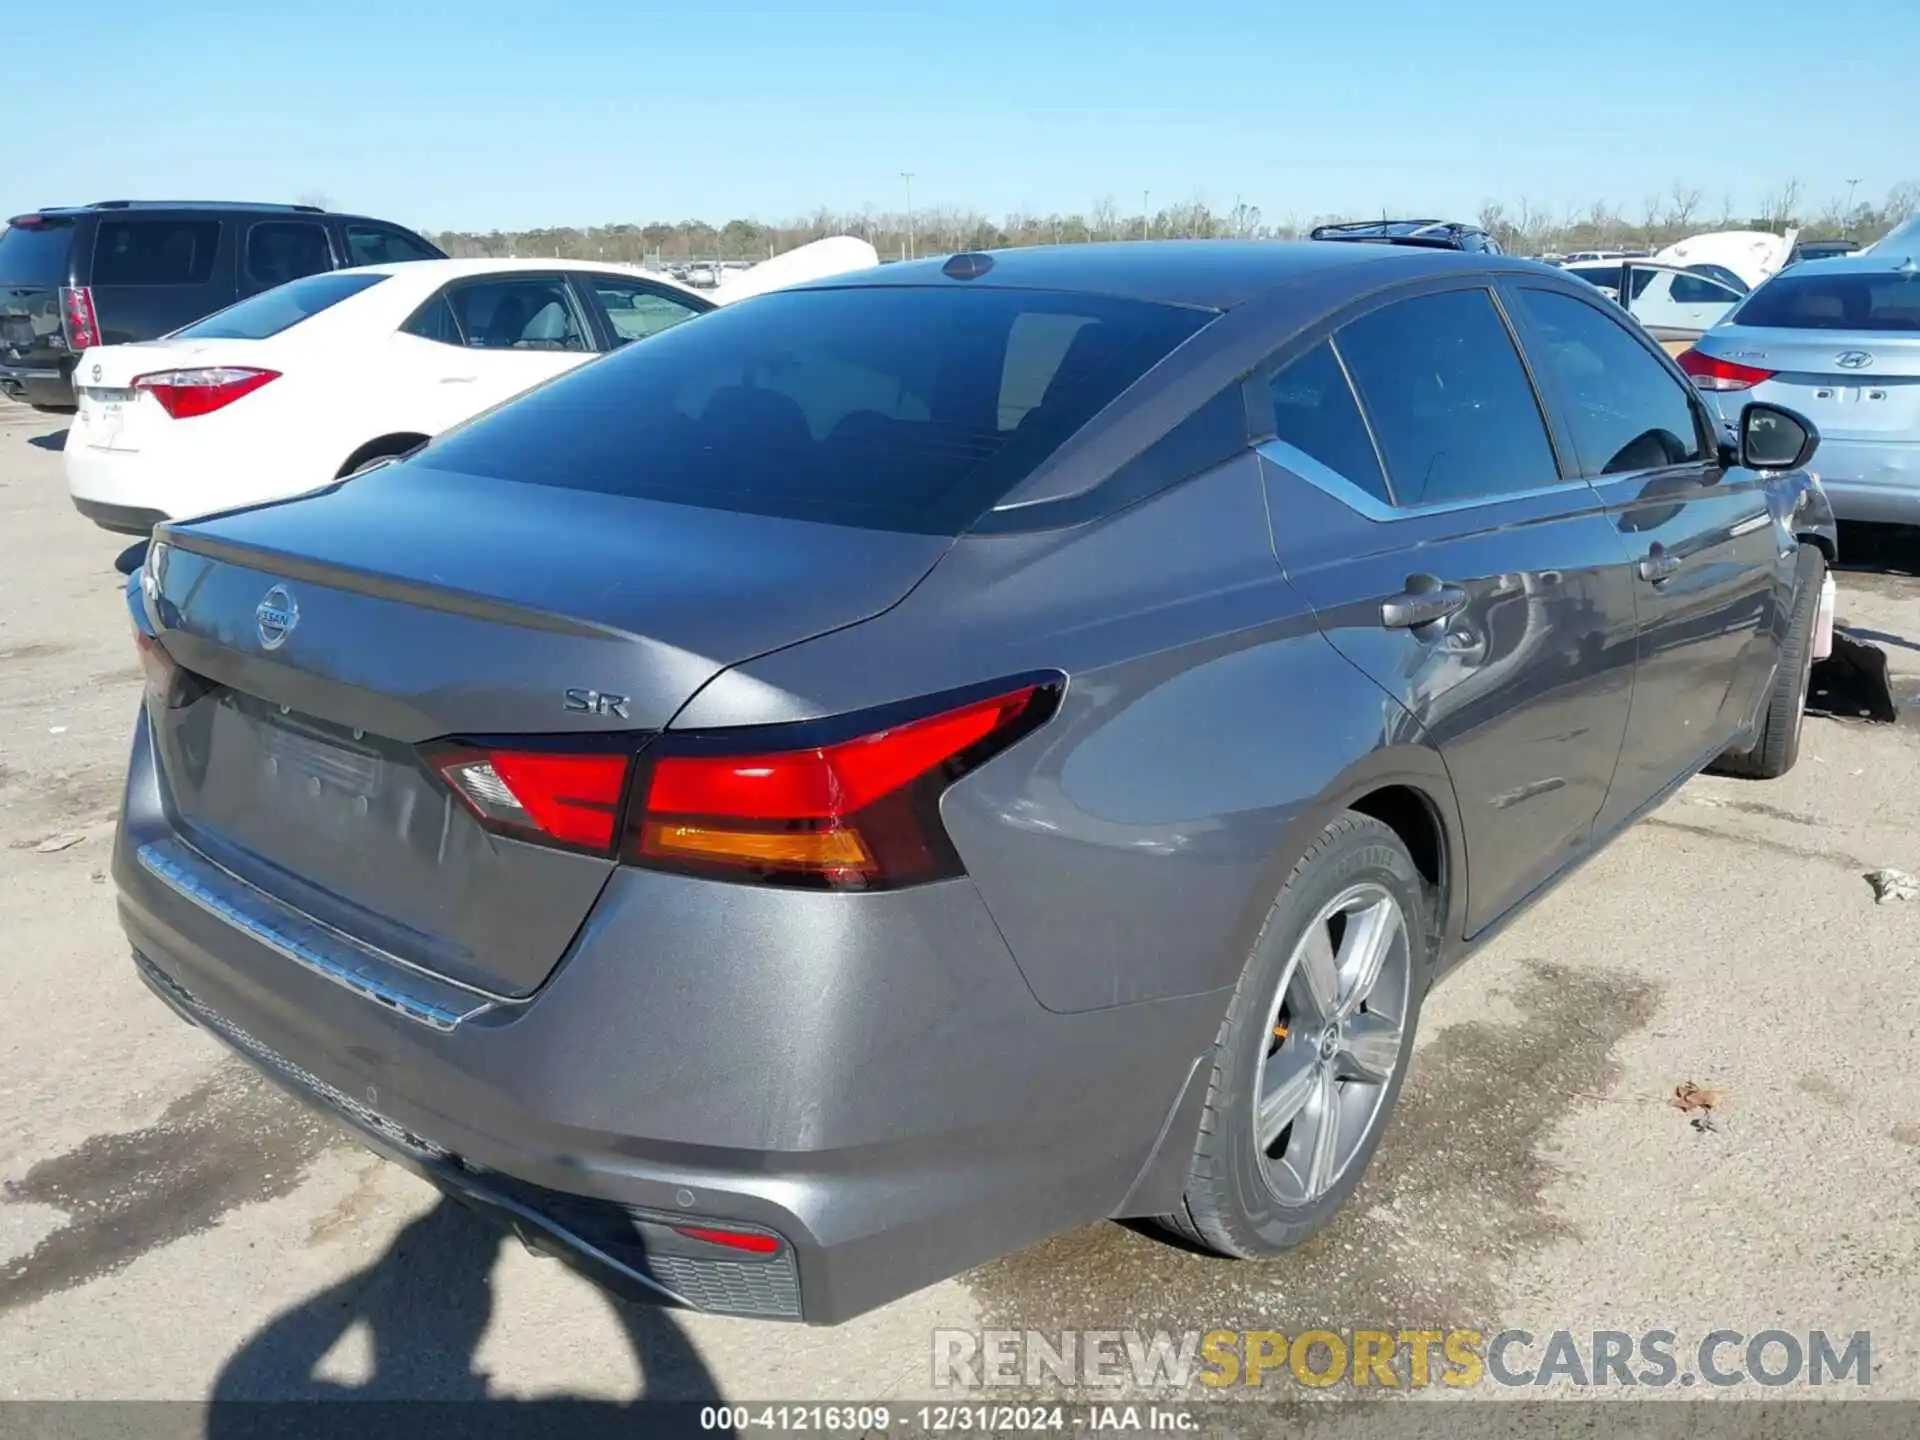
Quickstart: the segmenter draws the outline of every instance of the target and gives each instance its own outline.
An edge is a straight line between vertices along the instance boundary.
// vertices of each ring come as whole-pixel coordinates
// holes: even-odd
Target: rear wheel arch
[[[1347,770],[1289,825],[1242,926],[1244,946],[1250,949],[1273,901],[1298,860],[1343,811],[1358,811],[1389,825],[1407,847],[1431,893],[1432,956],[1443,968],[1456,948],[1449,942],[1464,930],[1464,904],[1467,891],[1467,857],[1461,840],[1462,828],[1451,780],[1437,751],[1415,744],[1400,744],[1375,750]]]
[[[415,432],[394,432],[366,442],[349,456],[336,473],[336,478],[345,478],[375,459],[407,455],[424,445],[431,437]]]

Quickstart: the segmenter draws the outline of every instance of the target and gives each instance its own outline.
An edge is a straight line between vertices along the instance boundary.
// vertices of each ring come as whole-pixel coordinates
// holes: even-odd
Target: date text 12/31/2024
[[[929,1435],[960,1433],[996,1435],[1023,1433],[1188,1433],[1199,1429],[1199,1417],[1179,1406],[1118,1403],[1071,1405],[939,1404],[904,1407],[826,1404],[709,1406],[701,1409],[700,1428],[721,1433],[746,1434],[755,1432]]]

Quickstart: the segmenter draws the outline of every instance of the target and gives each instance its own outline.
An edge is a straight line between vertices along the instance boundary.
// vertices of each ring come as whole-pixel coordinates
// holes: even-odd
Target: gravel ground
[[[1920,1399],[1920,986],[1920,903],[1876,904],[1863,872],[1884,865],[1920,872],[1920,583],[1913,546],[1888,545],[1840,577],[1842,619],[1887,648],[1908,715],[1894,727],[1810,719],[1801,765],[1773,784],[1701,778],[1621,839],[1445,985],[1428,1005],[1414,1071],[1373,1173],[1342,1219],[1295,1257],[1261,1268],[1204,1260],[1117,1225],[1091,1226],[933,1288],[832,1332],[667,1313],[614,1305],[558,1265],[537,1261],[272,1091],[149,997],[129,969],[105,870],[138,677],[112,562],[122,545],[72,512],[61,481],[57,419],[0,402],[0,946],[9,997],[0,1017],[0,1397],[185,1398],[309,1395],[865,1399],[932,1395],[934,1330],[1390,1328],[1675,1331],[1682,1356],[1710,1330],[1872,1333],[1872,1396]],[[1706,1131],[1666,1102],[1687,1081],[1725,1093]],[[1746,1383],[1714,1394],[1787,1396]]]

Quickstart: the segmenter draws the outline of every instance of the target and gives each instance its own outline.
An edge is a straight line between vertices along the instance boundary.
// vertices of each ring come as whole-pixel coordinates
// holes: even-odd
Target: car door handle
[[[1383,626],[1396,629],[1415,629],[1445,620],[1466,607],[1469,598],[1465,590],[1457,586],[1436,581],[1418,588],[1410,581],[1409,590],[1381,601],[1381,618]]]
[[[1656,548],[1638,562],[1638,574],[1644,580],[1657,584],[1669,579],[1680,569],[1683,562],[1680,556]]]
[[[459,384],[472,383],[479,379],[477,375],[469,374],[467,375],[447,375],[440,377],[440,384]]]

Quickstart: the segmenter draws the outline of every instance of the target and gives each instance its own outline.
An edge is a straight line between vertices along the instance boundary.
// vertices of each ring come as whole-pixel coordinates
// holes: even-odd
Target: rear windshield
[[[737,303],[624,348],[446,436],[411,462],[429,468],[576,489],[885,530],[957,535],[1143,373],[1213,317],[1210,312],[1105,297],[953,286],[853,288],[781,292]]]
[[[1752,294],[1732,319],[1736,325],[1751,327],[1852,331],[1920,332],[1920,278],[1893,273],[1787,273],[1779,274]]]
[[[69,259],[74,232],[72,224],[10,225],[0,236],[0,284],[9,287],[64,287],[69,282]]]
[[[262,339],[274,336],[389,277],[381,274],[353,273],[322,273],[298,279],[241,301],[173,333],[176,338],[205,339]]]

